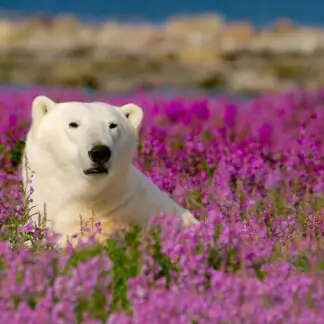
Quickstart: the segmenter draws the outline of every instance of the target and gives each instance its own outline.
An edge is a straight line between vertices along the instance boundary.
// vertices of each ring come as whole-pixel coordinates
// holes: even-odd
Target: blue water
[[[285,17],[290,18],[300,24],[319,26],[324,26],[324,0],[232,0],[175,0],[171,1],[157,0],[93,0],[89,1],[81,0],[36,0],[32,1],[20,0],[1,0],[0,5],[0,11],[12,10],[24,15],[36,12],[41,12],[50,15],[55,15],[61,13],[73,13],[84,19],[94,22],[99,22],[105,19],[110,18],[135,21],[149,21],[157,23],[161,23],[168,17],[175,14],[198,13],[213,11],[221,12],[227,20],[249,20],[258,26],[263,26],[268,24],[280,17]]]

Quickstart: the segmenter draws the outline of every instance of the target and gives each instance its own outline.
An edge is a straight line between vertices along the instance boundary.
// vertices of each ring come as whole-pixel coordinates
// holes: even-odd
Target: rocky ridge
[[[262,91],[283,90],[299,85],[310,88],[324,86],[324,29],[301,26],[297,26],[291,21],[282,19],[263,29],[256,29],[249,21],[227,23],[217,12],[198,16],[182,16],[172,17],[160,26],[146,23],[138,24],[130,24],[111,21],[96,25],[84,24],[72,16],[66,15],[49,18],[37,16],[16,20],[0,18],[0,81],[8,83],[76,86],[86,86],[112,92],[126,92],[140,88],[177,87],[193,87],[209,89],[219,89],[234,93],[256,93]]]

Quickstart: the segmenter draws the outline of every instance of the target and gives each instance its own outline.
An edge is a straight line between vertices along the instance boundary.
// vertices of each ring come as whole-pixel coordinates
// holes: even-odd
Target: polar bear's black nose
[[[111,151],[109,147],[104,145],[95,145],[88,153],[90,158],[93,162],[102,164],[108,161],[111,157]]]

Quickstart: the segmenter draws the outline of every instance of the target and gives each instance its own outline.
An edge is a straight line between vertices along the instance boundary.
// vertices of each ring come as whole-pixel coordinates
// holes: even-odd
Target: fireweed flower
[[[25,91],[0,91],[0,323],[112,323],[116,324],[169,323],[322,323],[324,304],[324,239],[324,204],[323,195],[324,173],[324,91],[308,92],[299,89],[283,94],[265,94],[242,104],[228,99],[174,98],[168,99],[137,94],[131,100],[144,108],[145,118],[134,162],[151,180],[194,213],[201,221],[196,227],[182,228],[177,220],[165,215],[153,215],[147,235],[141,236],[134,231],[98,244],[95,236],[101,232],[101,225],[95,222],[90,230],[85,223],[84,231],[91,231],[93,237],[88,243],[82,239],[77,247],[70,246],[65,250],[56,248],[57,236],[31,221],[32,209],[27,208],[27,202],[33,204],[21,184],[21,154],[30,117],[30,105],[33,98],[43,90],[36,87]],[[46,93],[56,101],[89,100],[84,92],[50,88]],[[131,99],[97,95],[95,99],[122,105]],[[29,182],[33,182],[33,172],[29,170]]]

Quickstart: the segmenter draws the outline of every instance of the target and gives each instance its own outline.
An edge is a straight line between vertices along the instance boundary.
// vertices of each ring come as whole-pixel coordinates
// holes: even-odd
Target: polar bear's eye
[[[71,122],[70,124],[69,122],[69,127],[71,128],[75,128],[79,127],[79,124],[75,122]]]
[[[113,122],[109,124],[109,128],[112,129],[117,128],[118,125],[115,123]]]

